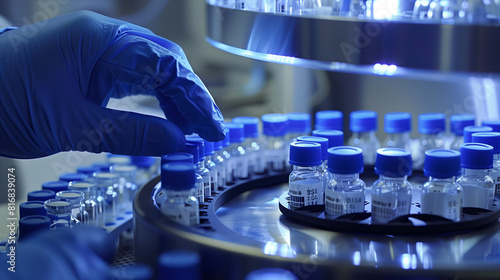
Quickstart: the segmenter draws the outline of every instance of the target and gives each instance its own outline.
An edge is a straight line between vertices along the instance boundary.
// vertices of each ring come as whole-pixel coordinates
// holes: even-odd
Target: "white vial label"
[[[493,188],[488,188],[473,186],[467,186],[463,185],[463,207],[475,207],[487,209],[491,209],[493,202]]]
[[[195,225],[199,223],[199,210],[194,207],[186,207],[182,204],[174,205],[162,204],[161,209],[162,213],[170,219],[182,224],[187,225]]]
[[[449,219],[455,221],[459,221],[461,214],[461,205],[460,196],[447,194],[442,192],[432,192],[430,193],[422,193],[421,198],[421,213],[426,214],[432,214],[441,216]]]
[[[266,161],[268,165],[270,170],[273,170],[280,171],[285,169],[285,162],[286,154],[282,151],[284,150],[267,150],[266,153]]]
[[[193,195],[194,196],[196,197],[199,203],[204,202],[204,189],[203,184],[199,183],[194,190]]]
[[[310,180],[305,180],[289,183],[289,190],[290,206],[293,208],[298,208],[311,205],[319,205],[324,204],[323,185],[323,181],[318,179],[314,179]]]
[[[393,219],[397,217],[409,214],[411,203],[411,195],[407,194],[388,193],[380,194],[372,194],[372,221],[377,222],[388,222]]]
[[[347,214],[352,213],[358,213],[364,211],[364,192],[351,192],[333,191],[327,188],[325,195],[325,212],[330,215],[338,216]]]

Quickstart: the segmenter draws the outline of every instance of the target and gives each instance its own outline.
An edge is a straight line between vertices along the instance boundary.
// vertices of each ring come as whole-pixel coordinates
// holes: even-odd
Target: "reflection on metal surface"
[[[214,6],[207,4],[207,33],[208,41],[215,46],[231,53],[258,59],[334,71],[341,71],[377,74],[373,69],[375,65],[397,66],[393,74],[413,74],[424,75],[426,71],[442,74],[471,74],[500,73],[500,54],[496,47],[500,42],[500,27],[496,25],[489,26],[473,25],[447,25],[441,24],[362,20],[341,17],[321,18],[299,17],[284,15],[244,11]]]
[[[478,230],[454,234],[442,235],[400,236],[361,234],[330,231],[313,228],[293,221],[281,215],[277,206],[269,203],[276,200],[282,193],[287,191],[287,185],[283,184],[275,187],[250,190],[228,202],[217,211],[217,215],[224,225],[242,235],[261,242],[264,253],[292,257],[302,255],[309,255],[319,259],[331,261],[349,261],[355,266],[384,267],[401,268],[405,270],[451,269],[464,270],[493,270],[500,273],[500,224],[498,223]]]

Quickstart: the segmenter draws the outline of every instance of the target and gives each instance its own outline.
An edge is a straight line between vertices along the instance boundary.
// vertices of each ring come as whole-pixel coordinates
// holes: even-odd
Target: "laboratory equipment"
[[[218,169],[217,164],[214,157],[215,152],[214,151],[214,142],[206,141],[205,142],[205,165],[209,171],[210,172],[211,180],[211,192],[214,192],[218,190],[218,185],[217,187],[218,181]]]
[[[229,184],[235,184],[236,179],[247,178],[249,177],[249,163],[247,159],[246,149],[242,146],[245,139],[244,134],[244,124],[240,123],[230,122],[231,123],[226,123],[226,127],[230,130],[230,144],[227,150],[230,155],[229,165],[231,166],[228,170],[226,181]]]
[[[178,153],[173,153],[165,155],[161,157],[161,165],[178,162],[182,162],[187,163],[194,164],[194,156],[190,153],[180,152]],[[204,202],[204,185],[203,178],[200,173],[195,171],[195,186],[193,194],[197,199],[200,203]],[[155,195],[155,201],[159,207],[160,206],[165,197],[165,193],[161,187]]]
[[[363,151],[364,163],[368,165],[374,165],[378,147],[380,149],[380,142],[377,137],[375,133],[377,130],[377,118],[378,114],[373,111],[354,111],[350,113],[350,118],[349,129],[353,132],[352,136],[348,139],[347,144],[349,146],[353,146],[361,148]]]
[[[62,227],[71,227],[72,225],[71,221],[72,203],[65,201],[57,199],[51,199],[44,202],[44,205],[47,212],[47,215],[50,219],[50,230],[56,230]]]
[[[422,187],[421,200],[421,212],[425,214],[432,214],[441,216],[454,221],[460,221],[462,214],[463,189],[456,181],[456,177],[460,174],[460,153],[454,150],[434,149],[425,152],[424,175],[430,178]]]
[[[362,150],[356,147],[340,146],[328,149],[328,171],[330,175],[330,179],[325,190],[325,215],[335,218],[339,216],[351,213],[358,213],[364,211],[365,201],[365,190],[366,184],[358,175],[364,170]]]
[[[267,171],[285,171],[288,152],[288,144],[285,139],[285,136],[287,132],[287,119],[286,115],[275,113],[273,114],[265,114],[261,116],[262,126],[263,124],[264,147],[263,152]]]
[[[71,203],[71,215],[70,226],[72,227],[81,225],[85,225],[89,223],[89,216],[85,209],[85,205],[83,202],[85,198],[85,194],[83,192],[76,190],[67,190],[56,193],[56,199],[62,200]]]
[[[487,209],[491,209],[493,205],[494,189],[495,184],[493,179],[489,175],[489,171],[493,166],[493,147],[489,145],[480,143],[465,143],[460,146],[462,175],[457,179],[457,183],[461,185],[463,189],[463,207],[475,207]]]
[[[210,171],[205,165],[205,140],[201,139],[195,135],[194,137],[190,137],[186,139],[187,143],[186,143],[185,151],[193,154],[193,159],[196,166],[196,172],[202,176],[203,180],[203,194],[205,198],[211,196],[211,189],[212,179]],[[186,145],[188,144],[192,144],[198,147],[198,149],[193,149],[193,147]],[[198,153],[197,157],[194,153]]]
[[[107,172],[100,172],[95,175],[94,179],[97,189],[97,193],[98,197],[101,196],[104,203],[105,210],[104,221],[104,225],[109,224],[113,224],[116,218],[118,218],[121,213],[119,213],[119,200],[123,201],[123,192],[119,193],[119,178],[118,174]],[[97,199],[98,201],[101,199]]]
[[[198,198],[199,202],[205,201],[205,191],[207,187],[209,180],[209,173],[208,169],[204,168],[200,165],[199,152],[200,148],[196,145],[191,143],[186,143],[185,150],[184,148],[185,153],[191,154],[193,159],[193,163],[196,167],[195,171],[197,179],[197,183],[195,186],[195,196]],[[191,160],[185,156],[181,156],[181,158],[174,156],[174,160],[176,161],[178,160],[188,162]],[[201,176],[202,184],[199,184],[199,179]]]
[[[161,178],[161,187],[164,191],[165,195],[160,207],[161,212],[170,219],[184,225],[195,225],[199,224],[199,208],[197,199],[192,195],[196,180],[194,164],[177,162],[162,165]]]
[[[343,131],[343,114],[341,111],[331,110],[325,110],[323,111],[319,111],[315,113],[315,120],[314,129],[317,130],[334,130]]]
[[[386,139],[382,142],[382,147],[388,147],[401,148],[411,152],[413,150],[412,145],[412,139],[410,138],[411,126],[411,114],[406,112],[392,112],[384,115],[384,130],[387,134]]]
[[[481,133],[472,133],[472,142],[478,143],[482,143],[487,144],[493,147],[493,167],[489,171],[489,175],[495,182],[495,195],[500,198],[500,133],[496,132],[483,132]]]
[[[67,190],[68,188],[68,182],[66,181],[49,181],[42,184],[42,190],[51,190],[57,193],[57,192]]]
[[[20,204],[19,205],[19,218],[22,218],[26,216],[35,215],[46,215],[47,213],[44,207],[44,202],[42,201],[28,201]]]
[[[410,208],[412,200],[413,188],[407,177],[412,174],[412,161],[410,152],[403,149],[395,148],[381,148],[377,150],[377,155],[375,165],[375,173],[379,175],[379,179],[373,183],[372,188],[371,202],[372,206],[372,222],[377,223],[386,223],[400,216],[407,215],[410,213]]]
[[[423,167],[425,156],[425,152],[429,150],[436,149],[440,149],[444,148],[444,137],[445,125],[446,119],[444,114],[440,113],[427,113],[425,114],[420,114],[418,117],[418,129],[420,136],[418,139],[418,152],[414,154],[416,158],[413,158],[414,164],[414,168],[419,169]]]
[[[490,127],[486,126],[477,126],[471,125],[473,126],[468,126],[464,127],[463,135],[463,139],[464,143],[468,143],[472,142],[472,134],[480,132],[491,132],[494,130]]]
[[[44,201],[55,198],[56,193],[54,191],[50,190],[37,190],[35,191],[29,192],[27,196],[27,201]]]
[[[464,128],[468,126],[473,126],[475,122],[475,116],[471,114],[458,114],[450,116],[450,129],[453,136],[450,141],[449,146],[446,148],[459,151],[460,147],[464,142]]]
[[[315,136],[326,138],[329,140],[329,148],[343,145],[343,139],[344,135],[343,131],[338,130],[324,129],[317,129],[312,131],[312,135]]]
[[[88,216],[88,222],[84,222],[86,224],[99,227],[105,226],[106,212],[104,197],[99,194],[96,184],[90,182],[82,181],[78,181],[76,182],[71,182],[69,185],[69,190],[75,190],[80,191],[84,194],[84,198],[83,202],[85,211]]]
[[[242,116],[233,118],[232,122],[238,123],[242,123],[244,126],[244,134],[245,140],[242,147],[245,147],[246,155],[248,162],[249,173],[263,173],[265,169],[263,151],[263,144],[260,138],[259,127],[259,120],[257,117]]]
[[[319,172],[318,167],[322,165],[321,156],[321,146],[319,143],[303,141],[298,141],[290,143],[290,157],[289,161],[293,169],[289,177],[289,188],[290,206],[293,208],[299,208],[312,205],[324,204],[324,193],[325,179],[323,175]]]
[[[19,240],[21,241],[34,234],[37,234],[44,231],[48,231],[50,228],[50,218],[45,215],[32,215],[24,217],[19,219]]]
[[[223,141],[218,141],[214,143],[214,157],[213,157],[216,163],[217,171],[217,181],[216,183],[217,187],[217,191],[222,188],[226,186],[226,171],[227,171],[225,158],[224,156],[223,145],[224,147]],[[226,137],[228,137],[228,132],[226,132]]]

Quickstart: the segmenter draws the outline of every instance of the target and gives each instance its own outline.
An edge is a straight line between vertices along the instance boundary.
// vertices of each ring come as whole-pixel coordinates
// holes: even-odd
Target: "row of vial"
[[[326,16],[338,16],[353,17],[363,19],[390,19],[446,22],[451,23],[464,23],[487,24],[499,23],[500,13],[498,5],[495,1],[479,1],[467,0],[458,2],[452,1],[428,0],[422,0],[394,3],[396,2],[385,0],[304,0],[300,1],[296,0],[207,0],[208,4],[235,9],[278,14],[300,15],[307,16],[315,15]]]
[[[19,209],[20,216],[19,225],[19,239],[39,230],[48,229],[54,230],[63,227],[76,227],[82,225],[88,225],[100,227],[112,226],[132,213],[132,202],[138,187],[142,185],[158,173],[158,167],[157,160],[152,157],[136,157],[109,155],[106,162],[85,166],[78,167],[76,171],[59,175],[59,180],[42,183],[42,189],[34,191],[28,193],[26,202],[20,204]]]
[[[239,179],[247,179],[253,174],[259,174],[271,171],[283,172],[290,169],[289,154],[290,143],[300,137],[306,137],[311,131],[311,119],[309,114],[293,113],[289,114],[265,114],[261,118],[251,117],[238,117],[226,124],[226,138],[219,142],[207,142],[197,136],[187,136],[186,151],[162,156],[162,166],[179,162],[184,162],[195,166],[195,182],[193,195],[195,199],[181,207],[177,205],[186,198],[186,194],[191,194],[191,186],[178,195],[176,187],[168,184],[178,184],[175,178],[183,177],[175,172],[190,174],[193,171],[166,171],[162,178],[161,186],[154,195],[154,199],[159,208],[170,217],[190,225],[198,223],[198,203],[203,202],[217,192],[234,183]],[[375,135],[378,114],[372,111],[355,111],[350,114],[350,128],[354,135],[347,141],[349,146],[362,148],[363,164],[374,164],[378,149],[380,145]],[[327,138],[328,147],[343,146],[342,120],[343,116],[340,111],[320,111],[315,114],[315,128],[312,132],[313,136]],[[445,124],[444,114],[421,114],[419,118],[419,131],[422,135],[419,143],[425,143],[425,151],[443,148],[438,144],[446,142],[443,136]],[[411,115],[407,113],[390,113],[385,116],[385,127],[388,134],[387,146],[408,148],[406,140],[410,143],[409,133],[411,129]],[[464,127],[474,123],[474,115],[455,115],[449,119],[455,138],[450,142],[452,147],[462,143]],[[324,196],[325,185],[322,190],[311,194],[313,198]],[[324,170],[326,170],[327,152],[322,157]],[[480,131],[485,127],[473,127],[473,131]],[[182,197],[183,199],[168,200],[174,196]],[[259,131],[260,121],[262,125],[262,138]],[[184,209],[187,204],[190,211]],[[174,188],[173,192],[168,188]]]

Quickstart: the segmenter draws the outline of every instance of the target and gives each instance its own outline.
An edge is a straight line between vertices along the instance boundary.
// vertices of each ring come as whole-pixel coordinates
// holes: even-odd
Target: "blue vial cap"
[[[487,144],[493,147],[493,154],[499,154],[500,152],[500,133],[498,132],[481,132],[477,133],[473,133],[472,136],[472,141],[470,142],[478,143],[482,143]]]
[[[99,170],[100,171],[105,172],[109,172],[112,165],[112,164],[105,162],[100,162],[92,164],[94,166],[98,168]]]
[[[23,239],[30,236],[34,234],[43,233],[41,232],[49,231],[50,227],[50,220],[47,216],[39,215],[28,216],[24,217],[19,220],[19,239]]]
[[[465,143],[460,146],[461,160],[461,167],[469,169],[489,169],[493,167],[493,147],[487,144],[479,143]]]
[[[131,156],[131,163],[139,168],[148,168],[152,166],[156,163],[156,158],[151,156]]]
[[[449,178],[460,175],[461,166],[460,163],[460,152],[453,150],[437,149],[429,150],[425,152],[424,170],[424,175],[437,178]]]
[[[352,132],[365,132],[377,130],[377,113],[373,111],[364,111],[360,110],[362,111],[357,111],[351,112],[350,117],[350,123],[349,127]]]
[[[68,184],[70,184],[66,181],[50,181],[42,184],[42,190],[51,190],[57,193],[57,192],[67,190],[68,188]]]
[[[82,166],[78,167],[76,171],[79,173],[87,174],[90,178],[92,176],[97,172],[101,170],[96,166],[92,165],[91,165],[87,166]]]
[[[442,132],[445,131],[446,119],[445,115],[440,113],[429,113],[425,114],[422,114],[418,116],[418,129],[419,133],[424,134],[437,134]]]
[[[343,138],[344,134],[342,131],[338,130],[333,130],[327,129],[329,130],[322,129],[318,129],[320,130],[313,130],[311,135],[326,138],[329,140],[329,148],[343,145]]]
[[[201,161],[205,160],[205,140],[198,136],[188,136],[190,137],[186,137],[186,143],[190,143],[198,146],[199,150],[198,151],[198,156],[200,161]]]
[[[20,218],[33,215],[46,215],[47,213],[44,207],[44,202],[42,201],[27,201],[29,202],[24,202],[19,205],[19,210]]]
[[[109,163],[112,165],[127,165],[131,163],[131,159],[130,156],[126,155],[120,155],[112,154],[108,154],[107,161]]]
[[[362,149],[357,147],[347,146],[336,146],[328,149],[328,161],[327,168],[330,172],[338,174],[353,174],[362,173],[364,169],[363,157],[362,153]]]
[[[244,125],[241,123],[228,122],[224,124],[230,131],[230,135],[229,140],[230,138],[230,143],[240,143],[244,141],[245,140],[244,133]]]
[[[293,273],[288,270],[280,268],[261,268],[263,269],[258,269],[251,272],[245,276],[245,280],[277,280],[275,279],[284,280],[296,280],[298,279]]]
[[[463,138],[463,143],[468,143],[472,142],[472,134],[480,132],[491,132],[494,130],[490,127],[486,126],[466,126],[463,131],[463,135],[464,139]]]
[[[144,264],[137,263],[124,267],[116,268],[111,271],[112,275],[112,279],[117,280],[127,280],[131,279],[136,280],[152,280],[154,275],[153,270],[150,266]]]
[[[203,142],[203,153],[204,151],[203,157],[207,156],[208,155],[213,155],[214,153],[214,142],[207,141],[202,138],[199,136],[189,136],[185,139],[188,141],[199,141]]]
[[[410,152],[406,151],[405,149],[395,148],[381,148],[377,150],[375,166],[375,174],[391,177],[399,177],[408,176],[412,174],[412,160]]]
[[[85,180],[89,178],[89,175],[83,173],[75,172],[71,172],[69,173],[64,173],[59,176],[59,180],[64,181],[70,182],[73,181],[81,181]]]
[[[386,133],[400,133],[407,132],[411,131],[411,119],[412,115],[410,113],[404,112],[394,112],[390,113],[387,113],[384,117],[384,129]]]
[[[288,122],[287,125],[287,133],[300,133],[309,134],[311,130],[311,118],[310,114],[306,113],[289,113],[287,114],[286,114]]]
[[[173,250],[164,252],[158,257],[158,273],[159,279],[191,279],[196,280],[201,279],[200,268],[200,256],[196,252],[184,250]]]
[[[230,145],[230,131],[229,129],[225,127],[224,129],[225,133],[225,137],[223,140],[216,142],[215,141],[214,149],[216,150],[220,150]]]
[[[193,160],[194,164],[196,164],[200,161],[199,157],[199,153],[200,149],[198,145],[191,143],[186,143],[184,150],[184,152],[191,154],[193,156]]]
[[[214,146],[214,142],[209,141],[205,141],[205,153],[206,157],[208,155],[212,155],[216,152],[214,152],[215,147]]]
[[[488,126],[492,128],[493,130],[493,132],[500,132],[500,119],[494,119],[490,120],[483,120],[482,123],[483,126]]]
[[[241,117],[237,117],[233,118],[232,122],[236,123],[240,123],[244,125],[244,137],[247,138],[255,138],[259,137],[259,118],[255,117],[247,116],[239,116]]]
[[[161,165],[168,164],[166,163],[182,162],[194,164],[194,158],[192,154],[191,153],[183,152],[180,152],[176,153],[172,153],[161,156]]]
[[[451,132],[455,134],[460,136],[463,135],[463,129],[467,126],[473,126],[475,122],[475,116],[471,114],[457,114],[459,115],[454,115],[450,116],[450,128]]]
[[[321,145],[321,149],[322,153],[321,158],[323,160],[327,160],[328,156],[329,141],[327,138],[315,136],[299,136],[298,138],[297,136],[297,141],[304,141],[313,142],[317,143]]]
[[[287,119],[286,115],[280,114],[265,114],[261,116],[261,120],[263,125],[263,134],[269,136],[282,136],[286,135],[287,131]]]
[[[51,190],[37,190],[35,191],[29,192],[27,195],[27,200],[30,201],[44,201],[55,198],[55,192]]]
[[[298,141],[290,143],[290,154],[289,163],[292,165],[309,167],[310,166],[317,166],[322,163],[321,158],[321,145],[314,142]]]
[[[193,164],[181,162],[174,163],[170,163],[162,165],[161,178],[162,188],[166,189],[182,191],[180,190],[188,190],[194,187],[196,178],[195,173],[195,165]]]
[[[315,124],[314,128],[317,130],[336,130],[343,131],[343,114],[341,111],[331,110],[326,110],[324,111],[319,111],[315,113]]]

